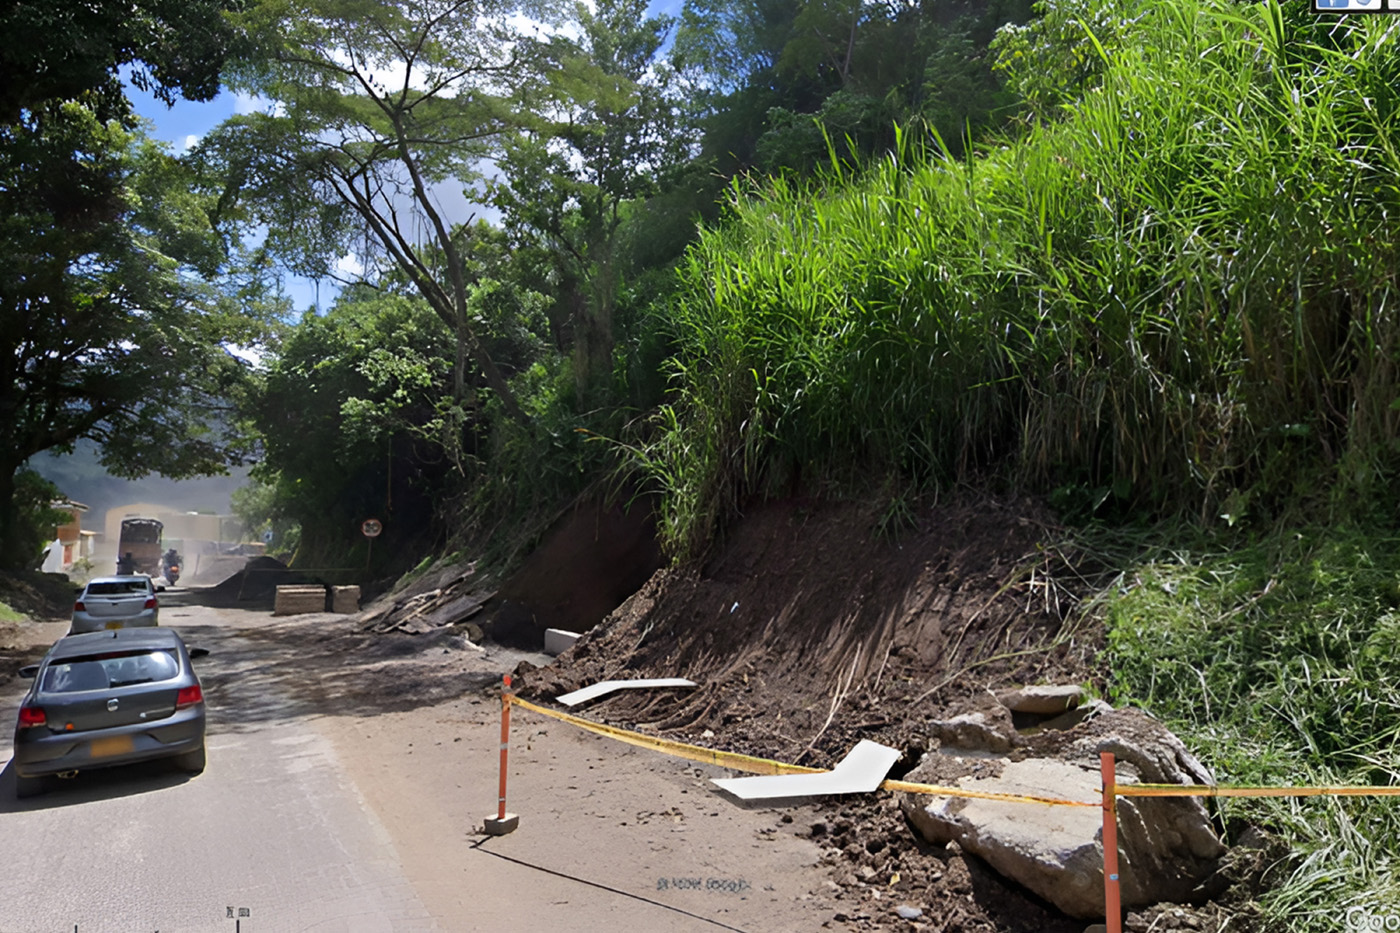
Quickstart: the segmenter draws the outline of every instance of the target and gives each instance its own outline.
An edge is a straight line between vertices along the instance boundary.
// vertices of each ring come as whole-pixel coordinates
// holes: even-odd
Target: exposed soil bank
[[[522,668],[525,695],[549,697],[600,679],[685,676],[702,685],[697,690],[621,693],[590,706],[587,716],[666,737],[814,766],[830,767],[863,737],[906,750],[892,777],[910,769],[928,745],[926,725],[991,689],[1036,681],[1103,684],[1092,663],[1103,634],[1075,610],[1089,589],[1059,544],[1065,536],[1040,505],[1031,500],[971,498],[922,511],[913,527],[893,539],[877,535],[879,513],[867,506],[806,500],[775,501],[751,509],[702,567],[663,570],[554,664],[540,670]],[[1083,927],[953,848],[936,850],[914,839],[889,794],[827,799],[810,835],[825,848],[838,905],[832,921],[863,929],[923,929],[1078,932]],[[924,910],[921,920],[902,920],[892,911],[896,903]]]

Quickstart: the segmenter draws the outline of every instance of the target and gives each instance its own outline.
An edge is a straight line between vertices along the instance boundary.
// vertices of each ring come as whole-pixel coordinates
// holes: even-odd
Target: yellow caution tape
[[[509,696],[509,702],[539,714],[565,722],[580,728],[624,742],[690,760],[757,774],[770,775],[817,773],[822,769],[809,768],[736,753],[715,750],[645,735],[598,723],[568,714],[538,706],[514,696]]]
[[[881,785],[881,789],[918,794],[989,800],[1018,803],[1030,803],[1054,806],[1098,807],[1102,805],[1101,801],[1085,802],[1053,797],[976,791],[957,787],[948,787],[886,779]]]
[[[821,773],[822,769],[810,768],[747,755],[711,749],[633,732],[542,707],[508,694],[508,703],[619,741],[694,761],[762,775]],[[1089,803],[1058,798],[974,791],[966,789],[892,780],[885,780],[879,789],[927,795],[979,799],[1058,806],[1100,807],[1099,801]]]

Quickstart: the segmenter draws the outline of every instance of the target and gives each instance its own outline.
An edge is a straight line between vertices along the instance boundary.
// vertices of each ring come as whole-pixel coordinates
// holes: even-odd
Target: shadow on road
[[[169,761],[153,761],[128,765],[82,771],[68,779],[50,778],[45,792],[35,797],[17,799],[15,795],[15,779],[13,762],[7,762],[0,774],[0,814],[64,807],[104,800],[166,790],[190,782],[192,775],[176,770]]]

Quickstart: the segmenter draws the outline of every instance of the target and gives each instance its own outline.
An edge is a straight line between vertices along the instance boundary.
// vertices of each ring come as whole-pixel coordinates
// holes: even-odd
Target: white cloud
[[[265,367],[266,352],[261,348],[230,344],[226,344],[224,348],[226,352],[235,357],[248,363],[259,370]]]
[[[355,278],[363,276],[365,269],[363,262],[357,257],[351,254],[347,254],[339,258],[336,263],[335,268],[336,272],[346,277]]]
[[[191,134],[184,137],[182,152],[187,152],[196,146],[200,141],[201,137],[195,134]]]
[[[246,114],[264,111],[268,102],[264,99],[255,95],[248,94],[241,92],[234,92],[234,113],[239,114]]]

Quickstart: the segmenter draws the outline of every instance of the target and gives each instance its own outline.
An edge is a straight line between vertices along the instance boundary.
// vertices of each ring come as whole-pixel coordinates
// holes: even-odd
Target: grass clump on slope
[[[1400,777],[1400,539],[1392,529],[1311,527],[1300,531],[1272,533],[1253,541],[1214,541],[1199,537],[1192,547],[1161,548],[1122,575],[1106,596],[1112,700],[1144,707],[1164,720],[1212,768],[1218,782],[1254,785],[1394,785]],[[1363,908],[1378,916],[1400,911],[1400,883],[1391,870],[1400,858],[1400,798],[1221,798],[1225,815],[1254,821],[1285,837],[1295,858],[1270,874],[1275,883],[1262,904],[1275,929],[1328,931],[1342,929],[1348,908]]]
[[[1173,0],[1126,7],[1109,45],[1084,32],[1100,72],[1059,118],[961,161],[916,158],[920,145],[902,133],[898,153],[853,175],[838,165],[813,187],[779,181],[736,190],[727,223],[704,234],[681,269],[685,285],[674,302],[673,400],[639,457],[667,494],[662,529],[674,553],[696,552],[744,496],[801,484],[892,482],[895,487],[935,488],[990,469],[1029,487],[1098,490],[1129,506],[1212,515],[1264,511],[1324,485],[1342,502],[1362,499],[1396,473],[1400,342],[1394,290],[1397,256],[1391,225],[1400,214],[1400,159],[1393,146],[1400,101],[1396,20],[1357,16],[1319,27],[1302,3],[1242,5],[1221,0]]]

